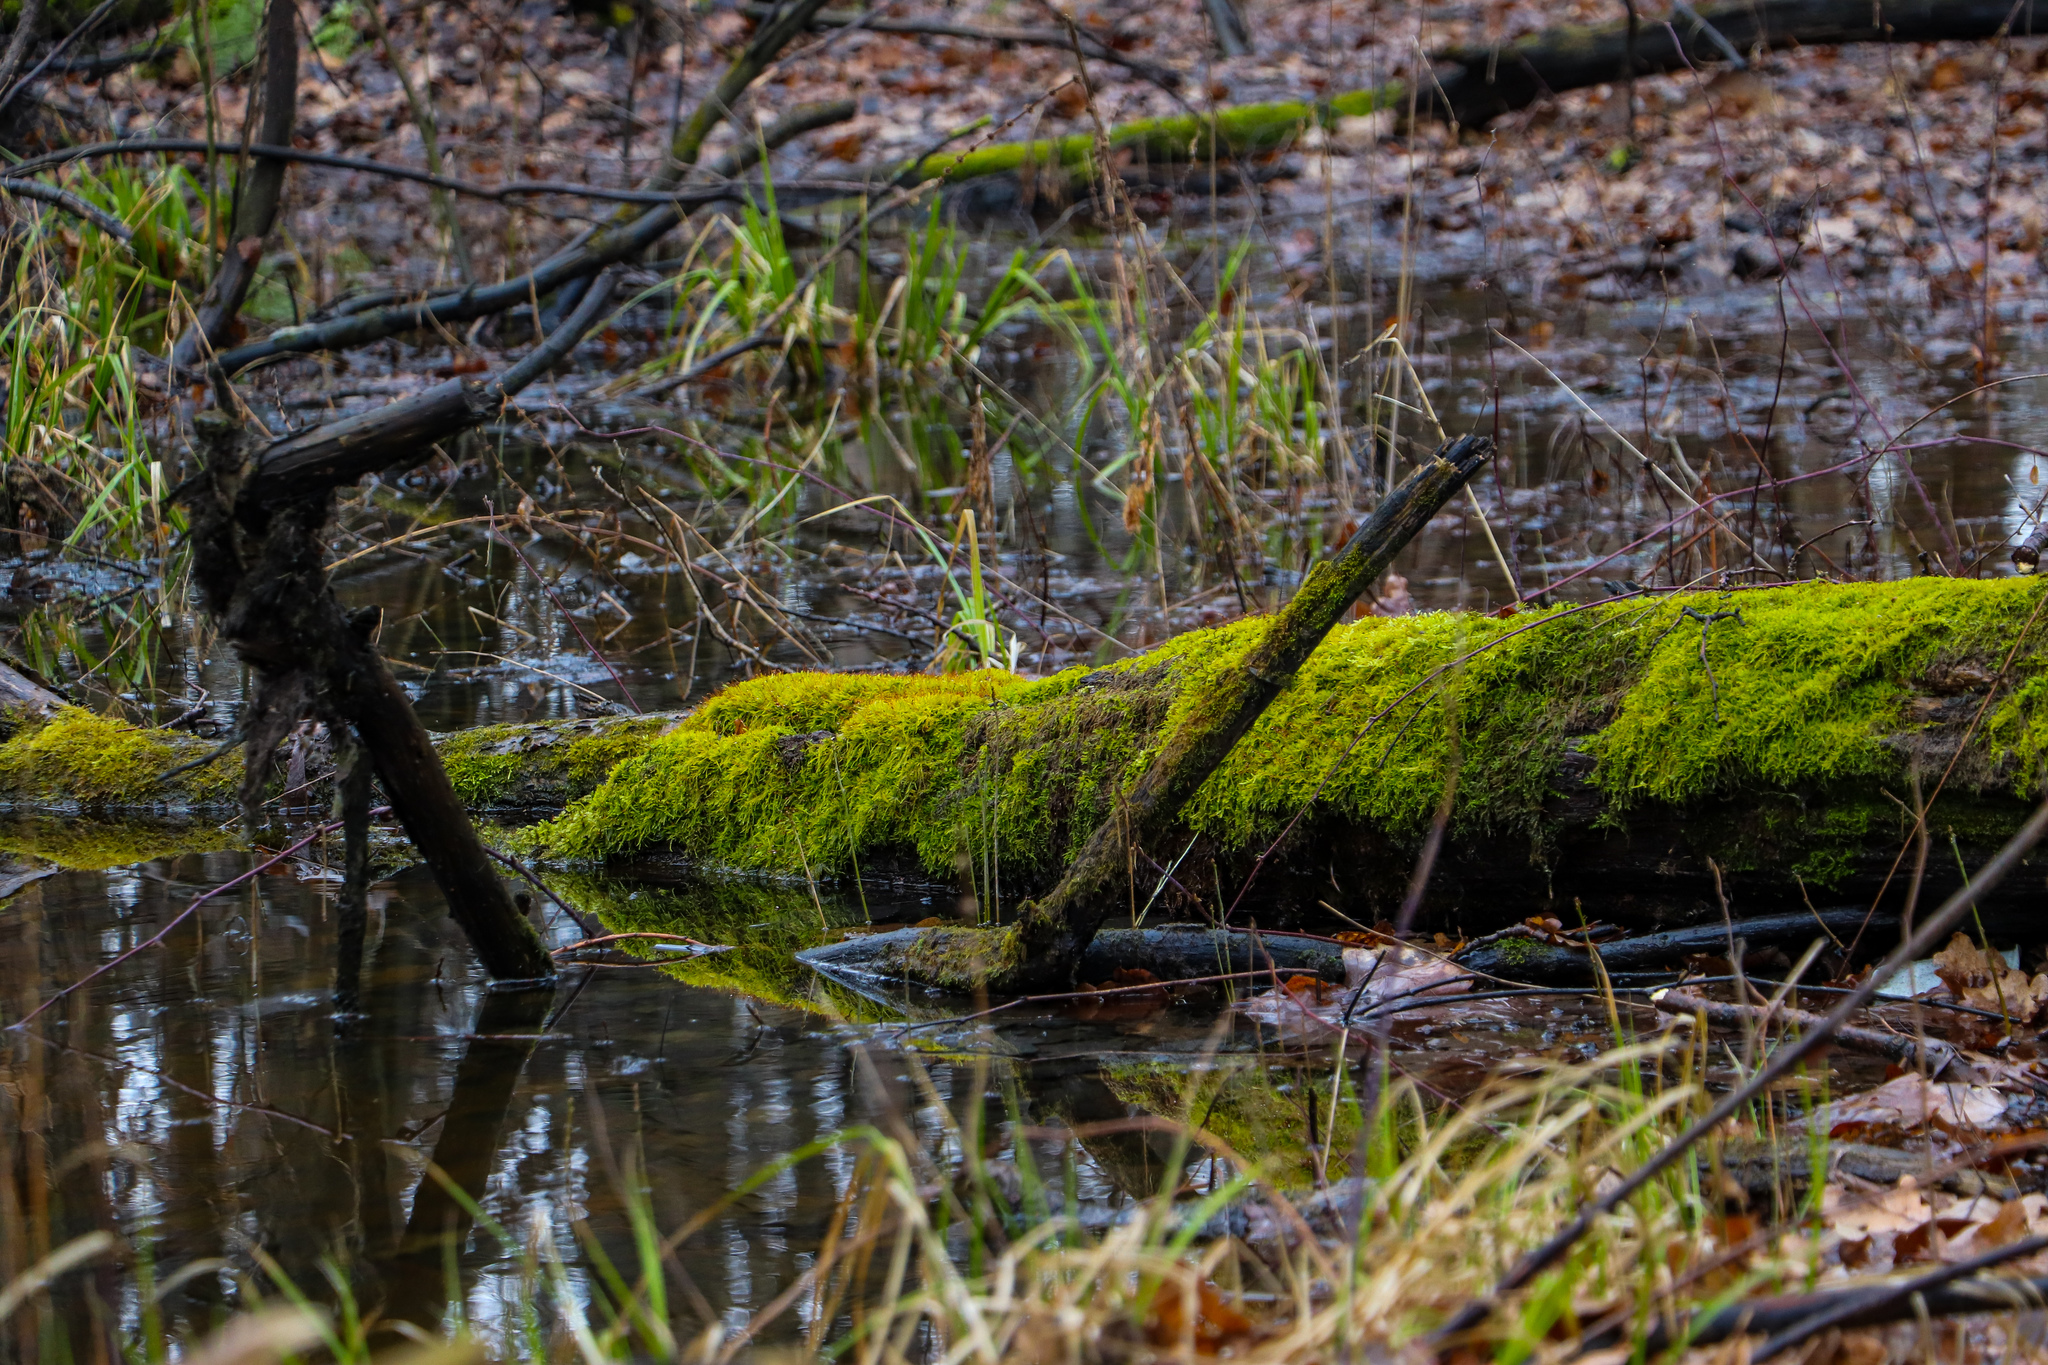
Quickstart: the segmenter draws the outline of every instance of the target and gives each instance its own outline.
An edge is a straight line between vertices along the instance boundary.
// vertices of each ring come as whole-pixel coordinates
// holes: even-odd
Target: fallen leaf
[[[1989,1085],[1935,1084],[1913,1073],[1894,1078],[1868,1092],[1843,1099],[1828,1106],[1824,1116],[1832,1137],[1852,1136],[1871,1128],[1895,1128],[1914,1132],[1930,1124],[1949,1131],[1981,1131],[1999,1124],[2006,1112],[2006,1100],[2002,1093]]]
[[[1962,1003],[1999,1013],[2019,1023],[2030,1023],[2048,1004],[2048,972],[2030,978],[1999,955],[1989,953],[1960,931],[1933,959],[1936,975]]]

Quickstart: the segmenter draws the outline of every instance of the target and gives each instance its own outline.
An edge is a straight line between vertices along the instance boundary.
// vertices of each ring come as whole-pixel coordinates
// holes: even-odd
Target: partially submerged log
[[[1268,973],[1281,977],[1309,975],[1334,982],[1346,979],[1342,945],[1329,940],[1299,935],[1220,931],[1197,925],[1164,925],[1154,928],[1106,929],[1094,935],[1082,958],[1079,979],[1094,986],[1115,981],[1119,972],[1143,971],[1162,982],[1211,980],[1233,974]],[[914,975],[927,936],[920,929],[910,928],[849,938],[797,952],[796,960],[854,989],[864,991]]]
[[[1721,922],[1716,866],[1734,916],[1792,915],[1796,949],[1810,941],[1806,905],[1869,905],[1890,878],[1880,916],[1898,913],[1914,860],[1893,867],[1912,826],[1913,774],[1933,801],[1925,904],[1956,883],[1950,836],[1973,864],[2021,823],[2048,753],[2048,619],[2028,624],[2048,584],[2032,578],[1786,587],[1642,599],[1493,618],[1444,612],[1340,625],[1180,816],[1180,832],[1137,862],[1119,903],[1158,922],[1214,914],[1291,818],[1307,809],[1245,896],[1236,923],[1336,926],[1323,903],[1367,925],[1396,911],[1450,770],[1459,771],[1450,827],[1423,912],[1430,926],[1478,935],[1539,913],[1607,920],[1639,933]],[[940,677],[794,674],[735,684],[687,715],[492,727],[437,739],[453,785],[472,810],[527,822],[566,801],[564,813],[512,836],[531,854],[590,865],[662,855],[696,865],[791,877],[894,879],[971,890],[998,912],[1051,885],[1199,692],[1245,656],[1263,621],[1193,632],[1122,663],[1032,680],[994,671]],[[0,798],[16,810],[230,812],[237,758],[160,783],[157,774],[210,750],[207,741],[69,711],[0,745]],[[2042,883],[2021,875],[1984,905],[1987,915],[2033,907]],[[1708,680],[1687,608],[1742,611],[1707,631]]]

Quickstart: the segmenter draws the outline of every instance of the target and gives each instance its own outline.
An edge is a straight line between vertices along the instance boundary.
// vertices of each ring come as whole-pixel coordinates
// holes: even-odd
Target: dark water
[[[1259,1057],[1274,1040],[1205,1011],[1110,1010],[906,1032],[877,1004],[818,990],[786,957],[831,924],[916,921],[946,906],[751,884],[712,886],[622,874],[561,885],[615,928],[665,927],[753,950],[691,968],[579,967],[547,999],[486,994],[428,879],[403,873],[378,888],[366,1019],[339,1031],[325,1004],[333,956],[330,884],[300,867],[221,894],[149,947],[0,1042],[0,1284],[68,1238],[107,1227],[133,1242],[158,1283],[173,1331],[197,1331],[275,1270],[327,1302],[342,1283],[367,1312],[431,1322],[451,1304],[493,1336],[516,1327],[535,1246],[557,1247],[573,1294],[596,1302],[596,1249],[636,1274],[629,1206],[637,1197],[666,1231],[713,1205],[763,1164],[856,1123],[878,1122],[945,1160],[960,1114],[1051,1129],[1153,1113],[1209,1047],[1250,1062],[1274,1095],[1303,1094],[1301,1064]],[[1703,299],[1647,287],[1586,303],[1450,285],[1426,289],[1418,370],[1448,428],[1497,433],[1505,453],[1474,491],[1525,595],[1644,540],[1559,595],[1602,596],[1601,578],[1713,583],[1752,570],[1729,540],[1656,533],[1683,505],[1598,419],[1487,332],[1490,319],[1547,322],[1540,358],[1693,495],[1756,486],[1717,507],[1765,561],[1802,577],[2009,572],[2003,552],[2046,494],[2033,448],[2048,397],[2039,378],[2004,385],[1908,426],[1977,381],[1967,354],[1929,345],[1914,321],[1855,306],[1785,330],[1774,290]],[[432,521],[531,505],[648,542],[653,530],[617,497],[629,482],[651,491],[702,531],[686,568],[622,539],[464,527],[347,566],[341,596],[385,608],[383,645],[432,728],[542,719],[632,699],[647,710],[683,706],[761,665],[704,627],[706,609],[775,665],[897,669],[925,665],[951,602],[943,573],[908,538],[856,513],[811,522],[842,494],[798,478],[753,534],[732,537],[749,504],[691,497],[675,451],[653,438],[600,442],[570,427],[543,446],[479,443],[346,511],[335,557]],[[1163,548],[1149,555],[1122,530],[1120,497],[1088,476],[1128,438],[1110,422],[1080,433],[1078,371],[1019,334],[988,362],[1089,465],[1025,430],[994,464],[996,519],[984,548],[1028,674],[1111,655],[1284,598],[1307,561],[1378,497],[1385,459],[1355,426],[1344,466],[1245,478],[1268,511],[1234,579],[1208,558],[1169,464]],[[10,1022],[163,929],[198,893],[247,870],[244,853],[164,857],[46,879],[0,905],[0,1015]],[[679,1331],[736,1330],[811,1264],[853,1175],[854,1156],[835,1150],[774,1176],[679,1247],[667,1273]],[[134,1265],[71,1276],[0,1331],[15,1359],[91,1358],[148,1317]],[[1602,1022],[1546,1007],[1455,1034],[1425,1024],[1402,1036],[1403,1062],[1451,1093],[1503,1056],[1593,1046]],[[1417,607],[1497,607],[1511,582],[1469,501],[1440,520],[1397,564]],[[1041,1143],[1042,1162],[1071,1162],[1083,1202],[1109,1212],[1172,1176],[1150,1138]],[[158,672],[160,718],[199,700],[225,726],[242,691],[239,671],[173,623]],[[953,505],[920,490],[959,481],[943,460],[917,472],[849,430],[828,476],[848,492],[890,491],[924,514]],[[707,438],[742,429],[732,411],[607,412],[609,427],[694,421]],[[2004,375],[2039,369],[2040,338],[2016,325],[1998,362]],[[502,1242],[425,1174],[431,1162],[503,1232]],[[1346,368],[1349,419],[1385,372]],[[785,1341],[810,1329],[803,1300],[763,1335]],[[89,829],[17,837],[14,848],[91,842]],[[1378,298],[1363,287],[1345,335],[1368,335]],[[735,607],[728,582],[784,614]]]
[[[1995,357],[1980,371],[1961,314],[1824,284],[1704,287],[1681,272],[1563,285],[1449,276],[1416,282],[1415,377],[1446,430],[1494,435],[1502,454],[1395,564],[1407,588],[1388,607],[1494,609],[1513,594],[1589,601],[1624,579],[1655,585],[2013,572],[2006,553],[2040,511],[2048,344],[2029,300],[2013,300]],[[907,384],[886,394],[883,412],[826,423],[832,394],[786,390],[787,416],[825,435],[802,476],[800,454],[759,437],[770,421],[760,392],[713,386],[671,406],[599,398],[587,373],[532,397],[542,425],[461,442],[438,461],[370,490],[340,517],[335,560],[402,533],[524,508],[540,519],[497,533],[473,521],[350,561],[336,574],[344,599],[385,608],[383,645],[433,728],[546,718],[632,700],[647,711],[677,707],[766,666],[896,670],[928,666],[969,572],[957,521],[970,427],[958,397]],[[1187,629],[1280,604],[1308,565],[1372,509],[1386,484],[1392,438],[1396,476],[1435,439],[1411,380],[1387,355],[1360,351],[1384,320],[1392,274],[1352,265],[1339,309],[1308,303],[1324,353],[1344,355],[1320,453],[1304,464],[1248,455],[1233,469],[1242,532],[1226,557],[1204,482],[1190,473],[1173,430],[1159,468],[1158,543],[1125,532],[1120,475],[1095,476],[1132,450],[1133,433],[1062,338],[1023,323],[993,337],[981,361],[1022,413],[992,460],[990,507],[978,537],[1000,621],[1026,674],[1110,659]],[[190,627],[174,618],[159,656],[156,694],[134,693],[165,719],[201,701],[225,725],[242,691],[236,668],[198,652]],[[1288,282],[1285,243],[1255,252],[1254,321],[1265,316],[1273,355],[1304,342],[1278,292]],[[836,506],[882,494],[929,523],[949,569],[902,526]],[[1218,252],[1193,240],[1164,248],[1198,299],[1212,293]],[[688,522],[686,566],[635,499],[648,493]],[[662,430],[709,443],[751,493],[708,474],[703,450]],[[1711,535],[1685,504],[1722,495]],[[68,595],[92,600],[120,584],[83,581]],[[1076,250],[1083,267],[1107,275],[1103,249]]]
[[[979,1106],[997,1159],[1017,1160],[1016,1123],[1072,1131],[1148,1112],[1133,1096],[1172,1097],[1196,1067],[1247,1066],[1285,1091],[1328,1063],[1298,1060],[1227,1010],[1140,1006],[907,1031],[875,1003],[822,991],[798,972],[760,981],[753,996],[686,983],[648,967],[571,968],[552,994],[486,993],[431,881],[415,869],[378,884],[370,926],[366,1018],[338,1028],[326,1005],[334,959],[331,886],[315,863],[279,868],[219,894],[170,927],[197,896],[249,869],[246,853],[188,854],[41,880],[0,907],[0,1012],[9,1024],[140,944],[162,936],[0,1041],[0,1284],[69,1238],[106,1228],[129,1240],[158,1284],[172,1334],[199,1330],[282,1275],[323,1303],[344,1283],[364,1312],[431,1325],[454,1303],[479,1331],[502,1340],[531,1299],[523,1258],[551,1240],[571,1290],[601,1322],[593,1247],[635,1277],[629,1189],[666,1234],[715,1204],[770,1161],[857,1124],[877,1124],[948,1169],[958,1155],[957,1123]],[[732,1333],[811,1265],[854,1172],[855,1154],[840,1148],[790,1167],[718,1215],[679,1248],[666,1281],[679,1337],[716,1322]],[[860,909],[793,889],[615,878],[561,885],[615,920],[739,940],[815,939],[820,918],[857,920]],[[133,1263],[69,1277],[0,1331],[15,1360],[91,1358],[109,1329],[139,1331],[145,1301]],[[1171,1145],[1157,1134],[1103,1132],[1083,1142],[1038,1142],[1034,1159],[1057,1183],[1070,1165],[1081,1204],[1102,1218],[1161,1189]],[[1486,1056],[1544,1049],[1582,1025],[1539,1013],[1489,1032],[1443,1074],[1476,1077]],[[475,1201],[506,1237],[479,1227],[426,1172],[430,1163]],[[1301,1148],[1303,1114],[1285,1105],[1267,1138]],[[1439,1061],[1428,1025],[1409,1037],[1409,1064],[1426,1069]],[[763,1331],[784,1341],[810,1329],[806,1302]],[[876,918],[930,913],[925,901],[876,899]],[[560,918],[549,936],[567,944],[579,931]]]

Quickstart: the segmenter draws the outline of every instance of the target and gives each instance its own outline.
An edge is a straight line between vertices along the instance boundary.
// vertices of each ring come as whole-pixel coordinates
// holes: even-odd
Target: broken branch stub
[[[978,930],[936,931],[901,953],[904,974],[942,988],[1017,993],[1071,987],[1097,929],[1111,906],[1128,903],[1133,849],[1160,845],[1169,837],[1183,808],[1366,589],[1494,452],[1494,443],[1484,436],[1465,436],[1443,446],[1388,495],[1335,559],[1317,565],[1242,662],[1202,696],[1115,811],[1097,827],[1052,893],[1021,908],[1017,922],[998,935]]]

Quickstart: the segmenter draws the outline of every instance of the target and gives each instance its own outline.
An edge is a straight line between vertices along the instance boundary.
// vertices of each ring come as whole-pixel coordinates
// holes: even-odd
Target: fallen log
[[[1864,0],[1732,0],[1634,30],[1626,20],[1599,26],[1560,26],[1509,44],[1454,51],[1439,58],[1435,79],[1417,87],[1417,112],[1474,127],[1557,94],[1639,76],[1699,69],[1724,62],[1730,49],[1741,52],[1872,42],[1891,43],[1978,40],[2037,32],[2040,25],[2028,6],[2015,6],[2008,0],[1890,0],[1879,6]]]
[[[1507,934],[1458,954],[1458,964],[1473,972],[1523,984],[1598,986],[1601,974],[1593,965],[1596,954],[1608,978],[1670,973],[1697,956],[1728,956],[1738,943],[1742,946],[1744,971],[1756,972],[1764,955],[1788,949],[1793,957],[1818,937],[1845,942],[1866,931],[1885,943],[1899,923],[1895,914],[1876,915],[1866,907],[1794,912],[1745,919],[1730,925],[1714,922],[1600,943],[1591,949],[1530,934]]]
[[[2039,21],[2006,0],[1921,0],[1875,7],[1862,0],[1734,0],[1681,13],[1672,23],[1629,24],[1559,26],[1508,44],[1452,50],[1433,57],[1430,77],[1410,87],[1400,82],[1340,93],[1327,99],[1232,106],[1209,112],[1135,120],[1107,130],[1112,170],[1127,175],[1136,167],[1159,163],[1197,163],[1264,156],[1290,145],[1309,127],[1333,128],[1342,120],[1391,109],[1474,127],[1564,93],[1628,79],[1726,65],[1729,53],[1845,44],[1977,40],[2038,31]],[[952,185],[991,175],[1016,174],[1041,191],[1059,190],[1099,175],[1097,134],[1086,133],[930,155],[922,171]],[[877,182],[890,180],[905,168],[899,161],[854,173]]]
[[[1298,813],[1247,897],[1263,927],[1337,926],[1326,905],[1363,924],[1393,916],[1453,765],[1459,783],[1424,922],[1473,937],[1538,914],[1605,920],[1644,935],[1700,924],[1698,936],[1602,946],[1611,971],[1653,970],[1694,951],[1725,953],[1715,869],[1751,944],[1798,951],[1820,933],[1805,905],[1871,905],[1913,824],[1896,801],[1916,767],[1929,794],[1954,764],[1929,814],[1932,837],[1977,862],[2023,819],[2048,742],[2048,704],[2030,683],[2048,663],[2048,623],[2028,624],[2048,584],[2030,578],[1771,587],[1734,593],[1658,596],[1495,618],[1445,612],[1340,625],[1181,814],[1177,829],[1120,895],[1157,921],[1212,914]],[[658,855],[709,868],[971,888],[997,913],[1052,884],[1199,691],[1243,658],[1265,623],[1251,621],[1190,633],[1124,662],[1032,680],[1003,673],[889,677],[803,673],[736,683],[688,714],[487,727],[435,739],[454,788],[471,810],[528,826],[513,837],[541,857],[594,864]],[[228,814],[239,759],[161,780],[166,771],[212,751],[206,740],[66,710],[0,744],[0,802],[15,811]],[[1528,980],[1552,957],[1584,983],[1580,951],[1526,940],[1499,975]],[[1742,609],[1706,634],[1721,721],[1685,608],[1708,611]],[[2040,885],[2024,876],[1983,904],[1987,916],[2030,911]],[[1863,948],[1874,957],[1905,895],[1905,873],[1892,880]],[[1954,857],[1930,858],[1922,904],[1955,885]],[[961,885],[962,856],[999,869],[998,886]],[[1787,939],[1751,925],[1777,915]]]

